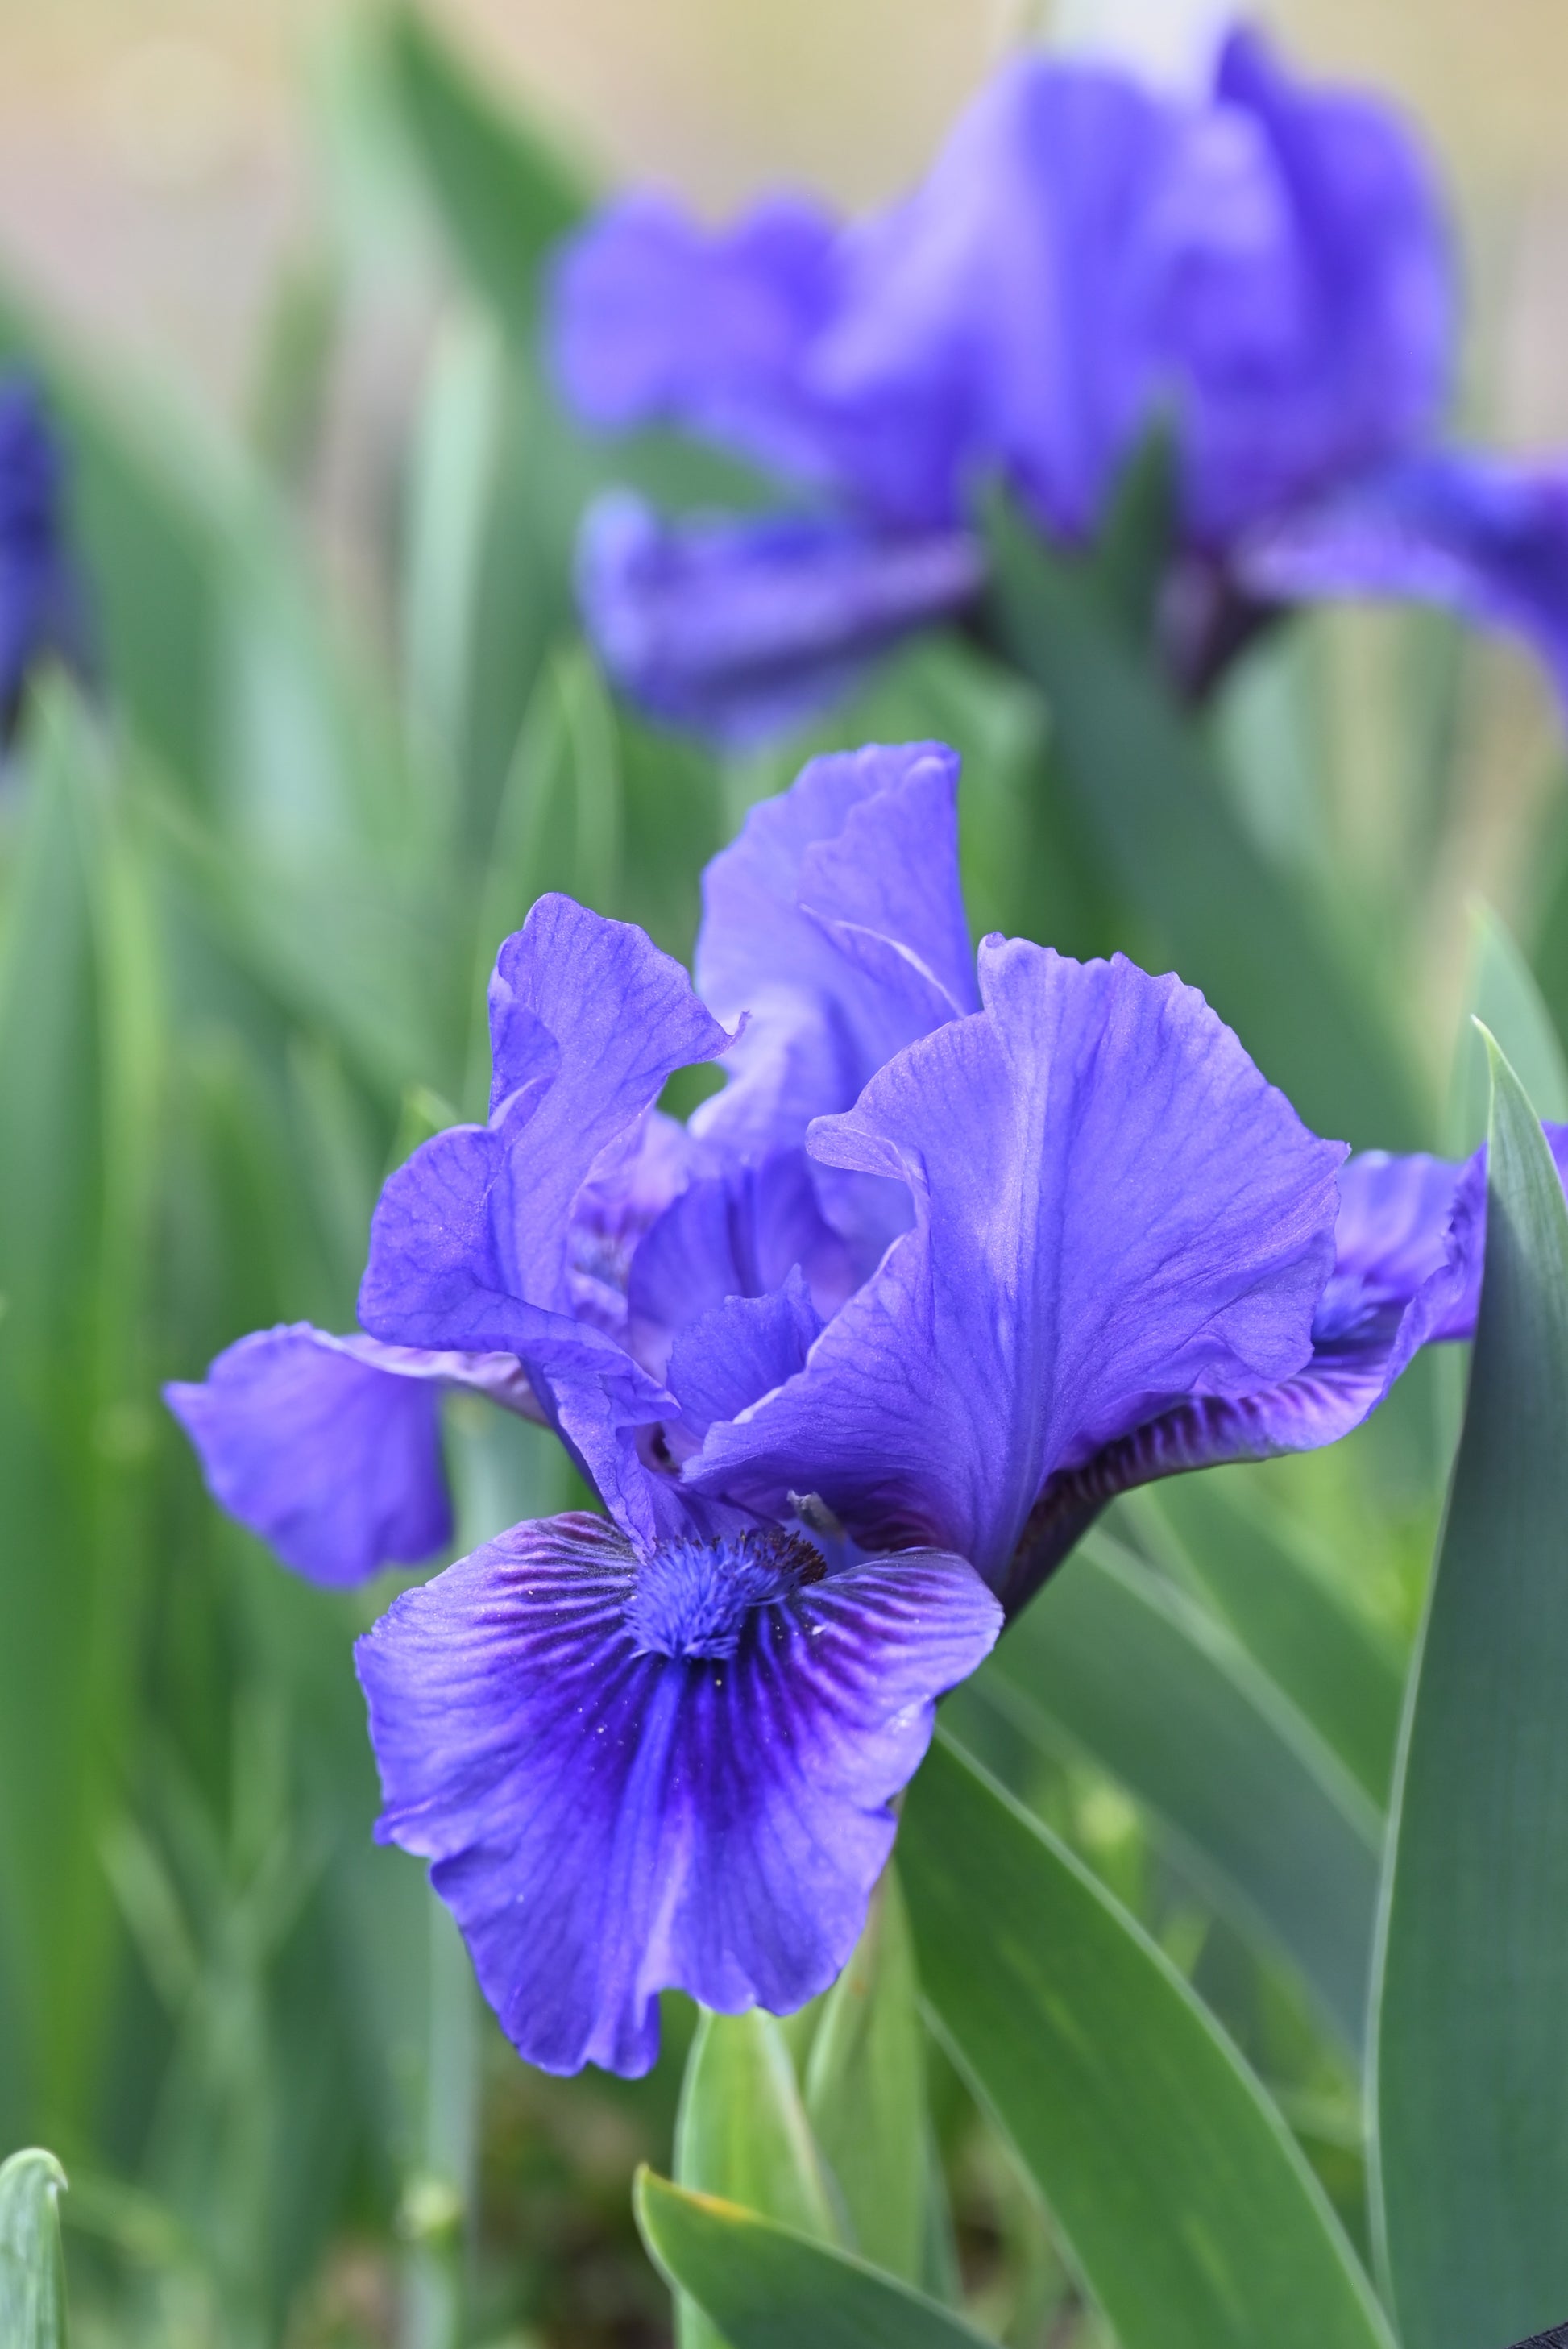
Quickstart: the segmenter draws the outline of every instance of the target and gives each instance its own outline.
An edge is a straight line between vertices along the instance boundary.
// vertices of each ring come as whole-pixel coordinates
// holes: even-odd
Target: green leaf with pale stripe
[[[1568,1206],[1532,1107],[1513,1071],[1495,1047],[1485,1274],[1465,1421],[1412,1686],[1398,1783],[1376,2044],[1376,2204],[1388,2278],[1408,2340],[1424,2349],[1486,2349],[1562,2320],[1568,2308],[1568,1744],[1563,1716],[1568,1680]]]
[[[824,2002],[804,2080],[806,2112],[818,2143],[845,2199],[856,2248],[877,2266],[917,2283],[925,2271],[924,2241],[929,2190],[924,2044],[907,1918],[895,1871],[890,1867],[878,1886],[857,1948]]]
[[[15,781],[22,800],[15,865],[0,912],[0,1486],[5,1517],[0,1580],[0,2089],[19,2106],[0,2117],[17,2135],[78,2133],[87,2126],[114,1965],[117,1922],[98,1844],[121,1799],[122,1744],[134,1724],[137,1609],[150,1560],[144,1477],[160,1431],[144,1340],[150,1263],[151,1195],[164,1102],[155,922],[97,727],[67,689],[44,695]]]
[[[705,2012],[688,2058],[676,2129],[676,2165],[680,2183],[706,2194],[715,2194],[827,2241],[841,2239],[832,2189],[804,2110],[789,2050],[778,2020],[758,2008],[733,2017]],[[686,2302],[677,2306],[680,2349],[718,2349],[721,2340],[698,2309]]]
[[[1161,1822],[1198,1889],[1244,1932],[1294,1966],[1344,2044],[1358,2053],[1364,2033],[1383,1837],[1381,1813],[1336,1755],[1223,1627],[1192,1599],[1101,1531],[1088,1537],[958,1696],[951,1716],[960,1736],[968,1707],[989,1702],[1047,1751],[1076,1750],[1100,1764]]]
[[[637,2220],[650,2255],[675,2291],[698,2302],[734,2349],[977,2349],[983,2337],[942,2307],[862,2261],[718,2199],[682,2191],[643,2168],[634,2192]]]
[[[1057,1839],[940,1737],[907,1796],[899,1850],[924,1998],[944,2043],[1045,2198],[1068,2254],[1125,2349],[1388,2349],[1389,2335],[1367,2282],[1282,2117],[1219,2025],[1150,1937]]]
[[[31,2149],[15,2153],[0,2167],[0,2341],[6,2349],[67,2349],[68,2336],[65,2282],[57,2198],[67,2182],[58,2161],[46,2150]]]

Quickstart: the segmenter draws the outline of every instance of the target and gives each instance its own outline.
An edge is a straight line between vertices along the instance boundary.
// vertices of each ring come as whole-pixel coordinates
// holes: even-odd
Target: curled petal
[[[849,1954],[895,1830],[890,1805],[926,1750],[935,1697],[975,1667],[994,1641],[1000,1610],[962,1560],[926,1552],[871,1559],[820,1580],[804,1544],[765,1533],[729,1545],[678,1540],[642,1565],[603,1520],[572,1516],[517,1528],[397,1601],[356,1650],[386,1799],[378,1835],[431,1860],[433,1883],[461,1925],[485,1992],[519,2052],[547,2069],[568,2073],[591,2061],[630,2075],[646,2071],[657,2051],[656,1992],[673,1985],[724,2013],[758,2003],[788,2013],[827,1985]]]
[[[780,736],[844,696],[874,660],[912,631],[948,618],[974,599],[983,580],[978,543],[961,530],[893,531],[844,519],[805,515],[751,520],[706,519],[666,524],[629,492],[600,500],[585,518],[577,557],[577,588],[586,629],[607,672],[633,700],[661,719],[735,748]]]
[[[959,760],[944,744],[919,742],[824,756],[809,761],[789,792],[753,808],[738,838],[707,866],[695,968],[700,992],[722,1020],[748,1022],[725,1061],[727,1082],[693,1121],[707,1139],[746,1153],[802,1142],[813,1116],[850,1108],[871,1076],[903,1045],[978,1003],[959,874],[956,801]]]
[[[1449,1260],[1449,1229],[1461,1168],[1458,1164],[1420,1154],[1399,1155],[1370,1151],[1351,1159],[1340,1172],[1334,1271],[1316,1309],[1314,1323],[1315,1352],[1328,1343],[1343,1343],[1395,1310],[1401,1311]]]
[[[626,1341],[631,1270],[645,1237],[690,1184],[708,1174],[714,1155],[676,1119],[654,1109],[601,1152],[573,1204],[568,1237],[568,1279],[573,1309],[582,1319]]]

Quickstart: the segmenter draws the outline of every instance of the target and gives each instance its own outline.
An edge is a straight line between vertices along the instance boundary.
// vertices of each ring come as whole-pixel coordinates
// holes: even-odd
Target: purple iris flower
[[[995,936],[972,952],[958,885],[954,754],[922,743],[816,760],[708,867],[696,983],[636,930],[548,896],[501,949],[490,992],[493,1077],[489,1121],[437,1134],[389,1179],[374,1218],[357,1339],[293,1328],[241,1340],[200,1384],[170,1391],[218,1497],[314,1579],[344,1582],[449,1539],[435,1408],[442,1383],[470,1385],[554,1428],[605,1507],[515,1527],[398,1599],[357,1649],[386,1801],[378,1834],[428,1858],[504,2027],[531,2061],[642,2071],[657,2052],[656,1992],[675,1984],[713,2007],[791,2009],[827,1985],[847,1957],[896,1829],[892,1804],[926,1749],[936,1698],[978,1665],[1004,1624],[1114,1491],[1175,1468],[1331,1441],[1371,1410],[1417,1344],[1474,1320],[1475,1198],[1452,1216],[1460,1170],[1429,1161],[1359,1160],[1312,1136],[1196,991],[1118,959],[1087,964]],[[656,1107],[675,1069],[717,1056],[727,1081],[683,1129]]]
[[[1159,650],[1175,682],[1196,693],[1280,598],[1367,592],[1433,598],[1524,632],[1560,672],[1568,663],[1562,485],[1528,469],[1470,465],[1435,450],[1455,344],[1450,243],[1426,160],[1397,114],[1369,96],[1293,81],[1253,32],[1234,31],[1221,49],[1211,93],[1199,101],[1160,94],[1111,67],[1024,54],[1005,67],[963,114],[923,185],[884,213],[840,229],[814,206],[775,198],[717,233],[646,194],[614,205],[562,252],[553,289],[554,356],[566,397],[589,424],[614,430],[660,419],[723,444],[790,481],[810,504],[792,523],[699,520],[669,525],[621,502],[611,523],[591,519],[580,592],[586,625],[612,676],[654,712],[727,741],[776,730],[839,692],[893,632],[965,610],[981,581],[979,549],[957,555],[977,484],[1000,475],[1045,535],[1070,549],[1092,540],[1139,443],[1161,420],[1174,435],[1178,533],[1160,610]]]
[[[66,551],[63,534],[63,463],[33,385],[14,375],[0,381],[0,730],[8,735],[15,724],[26,677],[40,657],[52,651],[82,667],[86,650],[86,627],[79,580]]]

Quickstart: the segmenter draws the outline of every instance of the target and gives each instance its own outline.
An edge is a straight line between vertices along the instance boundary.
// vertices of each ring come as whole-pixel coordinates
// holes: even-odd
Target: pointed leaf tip
[[[68,2181],[57,2157],[40,2147],[15,2153],[0,2168],[0,2340],[6,2349],[67,2349],[67,2329],[64,2271],[57,2201]]]
[[[715,2197],[693,2193],[662,2178],[643,2165],[633,2189],[635,2217],[649,2255],[674,2291],[698,2304],[732,2349],[980,2349],[982,2336],[934,2302],[858,2259]]]
[[[1568,1511],[1568,1204],[1537,1116],[1507,1055],[1482,1025],[1493,1077],[1484,1272],[1466,1417],[1408,1708],[1390,1842],[1377,2027],[1377,2209],[1387,2271],[1407,2339],[1448,2349],[1530,2333],[1568,2302],[1568,2149],[1560,2116],[1568,2051],[1562,1951],[1568,1918],[1568,1752],[1562,1736],[1562,1689],[1568,1677],[1568,1578],[1563,1575],[1563,1528]]]

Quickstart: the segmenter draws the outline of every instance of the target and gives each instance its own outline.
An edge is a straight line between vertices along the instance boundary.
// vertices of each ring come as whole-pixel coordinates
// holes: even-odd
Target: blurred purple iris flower
[[[0,378],[0,733],[7,737],[14,729],[26,677],[41,657],[52,652],[81,667],[86,657],[86,627],[80,582],[65,547],[63,520],[63,460],[35,388],[25,378]]]
[[[1293,81],[1251,31],[1226,39],[1206,99],[1160,95],[1109,67],[1025,54],[1006,66],[964,113],[923,185],[887,212],[842,228],[809,203],[775,198],[717,233],[648,194],[615,203],[564,249],[556,272],[552,326],[558,377],[578,414],[605,430],[663,419],[727,446],[794,484],[809,503],[789,520],[661,520],[624,500],[587,524],[579,589],[586,625],[613,677],[653,712],[731,743],[773,733],[830,698],[898,633],[965,610],[982,585],[982,554],[967,530],[975,489],[999,476],[1044,534],[1070,549],[1095,538],[1119,478],[1153,427],[1174,436],[1180,512],[1158,632],[1164,665],[1184,690],[1204,689],[1255,623],[1282,600],[1346,593],[1428,597],[1522,632],[1563,678],[1568,660],[1563,481],[1437,447],[1456,334],[1449,240],[1426,160],[1399,117],[1373,97]]]
[[[489,1121],[437,1134],[389,1178],[374,1219],[357,1338],[286,1328],[241,1340],[196,1384],[169,1390],[218,1498],[313,1579],[346,1583],[449,1540],[437,1413],[442,1384],[471,1386],[554,1427],[605,1508],[516,1527],[397,1599],[357,1650],[386,1799],[379,1834],[428,1858],[509,2035],[539,2064],[644,2070],[657,2052],[656,1992],[676,1984],[713,2007],[791,2009],[827,1985],[848,1955],[895,1830],[892,1804],[926,1749],[935,1699],[978,1665],[1002,1628],[1113,1492],[1171,1470],[1329,1442],[1366,1417],[1418,1344],[1474,1320],[1476,1200],[1451,1217],[1460,1170],[1426,1160],[1359,1160],[1310,1134],[1195,991],[1118,959],[1085,964],[995,936],[972,951],[958,883],[954,754],[918,743],[815,760],[707,868],[696,984],[639,931],[547,896],[501,948],[489,996],[494,1071]],[[727,1080],[683,1128],[656,1107],[674,1070],[717,1057]]]

